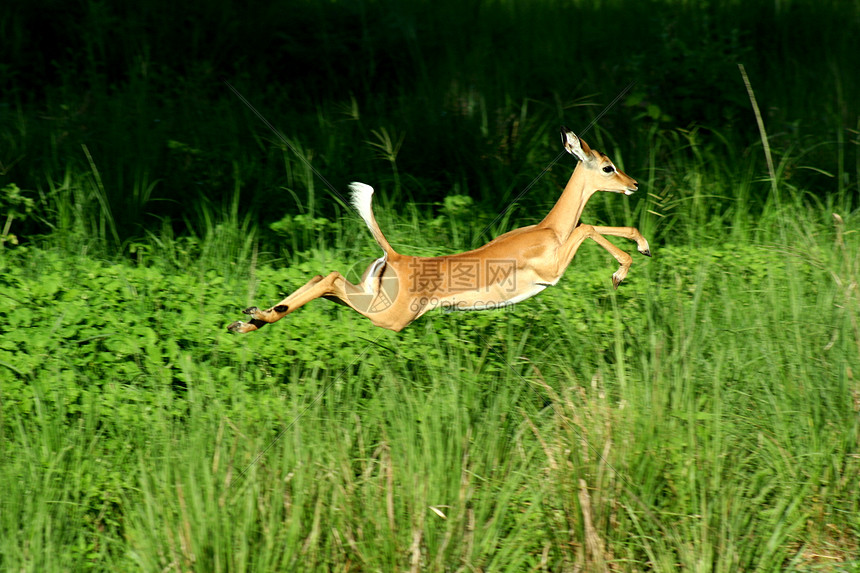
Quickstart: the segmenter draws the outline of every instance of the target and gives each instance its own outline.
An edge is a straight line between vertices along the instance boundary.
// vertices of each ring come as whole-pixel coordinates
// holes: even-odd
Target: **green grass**
[[[0,93],[0,569],[12,571],[855,571],[860,569],[860,337],[858,179],[858,2],[621,1],[519,4],[503,2],[296,2],[244,10],[228,2],[187,5],[149,0],[133,15],[106,3],[45,4],[53,19],[22,5],[0,14]],[[581,131],[633,79],[638,83],[583,137],[641,182],[633,197],[599,193],[584,211],[587,223],[639,226],[655,256],[637,258],[619,290],[610,288],[615,262],[588,242],[557,286],[504,312],[429,314],[398,334],[374,328],[367,319],[321,300],[258,332],[236,337],[225,330],[245,306],[272,304],[316,274],[336,269],[356,278],[379,253],[366,229],[341,199],[346,182],[358,179],[376,187],[376,215],[389,240],[403,253],[428,255],[460,251],[545,215],[574,166],[562,158],[501,219],[496,217],[560,152],[556,132],[561,123]],[[225,75],[286,137],[277,138],[220,82]],[[761,136],[737,63],[747,72],[768,136]]]
[[[350,266],[341,252],[318,252],[282,268],[243,266],[199,257],[196,264],[118,264],[36,248],[4,251],[2,277],[3,459],[2,560],[14,570],[359,570],[518,570],[613,567],[622,570],[850,570],[858,565],[858,406],[860,399],[856,280],[859,263],[856,216],[839,227],[816,222],[816,211],[778,217],[790,242],[663,247],[652,260],[638,258],[629,279],[616,293],[610,288],[611,261],[596,248],[585,247],[559,286],[507,312],[431,314],[400,334],[379,330],[355,314],[323,300],[256,334],[232,337],[223,328],[245,302],[276,299],[279,283],[291,289],[313,271]],[[347,233],[361,230],[358,222],[343,222]],[[588,545],[587,526],[600,541]]]

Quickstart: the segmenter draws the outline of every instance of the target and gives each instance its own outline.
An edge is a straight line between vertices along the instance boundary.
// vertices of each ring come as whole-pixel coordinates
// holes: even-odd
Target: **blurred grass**
[[[199,204],[228,204],[239,189],[242,211],[263,224],[264,251],[277,244],[266,228],[287,213],[336,218],[342,213],[337,194],[313,177],[305,162],[315,166],[342,195],[348,180],[368,181],[395,202],[437,203],[450,194],[466,194],[494,214],[532,181],[558,149],[554,136],[561,123],[580,131],[633,80],[637,84],[585,137],[633,173],[648,174],[649,192],[671,207],[678,201],[696,202],[697,224],[730,214],[735,197],[701,187],[755,181],[748,174],[764,172],[763,156],[752,147],[760,140],[737,64],[744,64],[759,99],[784,180],[847,212],[856,208],[860,146],[854,54],[860,52],[860,9],[856,1],[710,2],[706,5],[676,1],[534,2],[526,6],[507,2],[271,2],[248,8],[230,2],[177,4],[154,0],[133,6],[92,2],[15,4],[0,17],[4,74],[0,74],[1,187],[13,182],[38,202],[40,213],[51,209],[54,190],[69,172],[92,179],[84,196],[111,213],[119,239],[108,232],[109,250],[127,252],[128,242],[169,223],[180,236],[197,223]],[[564,167],[542,177],[513,214],[519,220],[552,205],[568,173]],[[227,78],[300,150],[301,160],[260,123],[221,82]],[[764,186],[754,185],[742,197],[747,211],[758,214],[770,198]],[[21,238],[51,231],[45,216],[18,223]],[[593,215],[614,222],[614,209],[596,203]],[[830,32],[837,20],[842,33]],[[696,172],[684,169],[692,159]]]

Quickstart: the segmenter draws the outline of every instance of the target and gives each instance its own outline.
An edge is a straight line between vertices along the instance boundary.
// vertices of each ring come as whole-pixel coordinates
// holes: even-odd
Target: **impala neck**
[[[563,242],[578,225],[583,210],[587,202],[596,190],[585,186],[585,169],[580,162],[575,169],[558,201],[538,226],[553,229],[559,236]]]

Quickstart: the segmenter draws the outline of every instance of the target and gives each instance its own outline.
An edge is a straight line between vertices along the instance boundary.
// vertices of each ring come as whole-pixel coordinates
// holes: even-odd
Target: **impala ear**
[[[588,162],[592,159],[591,150],[585,141],[581,140],[574,132],[562,126],[562,130],[561,132],[563,144],[566,151],[578,159],[583,162]]]

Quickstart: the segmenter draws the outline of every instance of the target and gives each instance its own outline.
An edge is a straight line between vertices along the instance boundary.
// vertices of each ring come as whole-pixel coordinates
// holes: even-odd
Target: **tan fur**
[[[607,240],[604,235],[616,236],[635,241],[640,253],[650,256],[648,243],[637,229],[630,227],[602,227],[580,224],[580,217],[587,202],[596,191],[604,191],[630,194],[638,188],[636,181],[617,169],[605,155],[591,149],[571,131],[563,129],[562,136],[565,149],[580,160],[557,203],[539,224],[513,230],[472,251],[440,257],[415,257],[399,254],[391,248],[372,216],[364,218],[386,255],[371,265],[358,285],[353,285],[336,271],[324,277],[319,275],[266,311],[253,307],[243,311],[252,318],[249,322],[234,322],[227,328],[236,332],[249,332],[280,319],[316,298],[323,297],[343,303],[370,319],[376,326],[399,331],[431,309],[442,306],[456,310],[495,308],[519,302],[556,283],[562,276],[583,241],[592,239],[612,254],[621,267],[611,276],[615,287],[626,277],[633,258]]]

